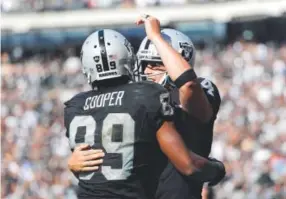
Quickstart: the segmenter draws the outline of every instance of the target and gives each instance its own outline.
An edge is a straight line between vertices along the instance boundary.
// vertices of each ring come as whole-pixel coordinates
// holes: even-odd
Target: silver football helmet
[[[95,32],[88,36],[83,44],[81,52],[82,71],[86,76],[90,84],[95,81],[100,81],[108,79],[115,78],[122,76],[127,76],[133,79],[133,73],[136,57],[134,53],[133,48],[127,39],[121,34],[113,30],[108,29],[104,29]]]
[[[193,68],[195,60],[195,55],[196,51],[194,46],[190,38],[181,32],[174,29],[163,29],[161,32],[164,39],[179,53],[180,53]],[[163,65],[162,62],[161,58],[154,44],[146,37],[145,37],[141,44],[137,53],[138,67],[135,71],[136,71],[136,75],[140,76],[140,80],[145,79],[149,80],[150,76],[144,74],[144,71],[147,65],[148,64],[152,63],[156,65],[157,63]],[[164,73],[164,75],[160,83],[164,85],[168,82],[170,82],[170,78],[166,72],[159,72],[155,75],[158,75]]]

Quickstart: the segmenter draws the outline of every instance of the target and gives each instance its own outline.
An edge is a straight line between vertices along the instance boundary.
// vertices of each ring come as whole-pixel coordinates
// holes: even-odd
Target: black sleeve
[[[220,95],[218,89],[214,83],[207,79],[203,78],[198,78],[199,81],[208,99],[208,100],[212,106],[214,114],[213,116],[214,118],[215,119],[220,107],[221,101]]]
[[[78,107],[75,105],[80,102],[76,99],[72,98],[72,99],[64,103],[65,107],[64,108],[64,125],[66,130],[65,134],[69,141],[69,145],[70,143],[70,131],[69,127],[72,120],[76,115],[79,111]],[[70,148],[73,153],[74,149],[74,148],[70,147]]]
[[[70,123],[75,116],[81,111],[80,108],[84,102],[85,97],[83,93],[79,93],[69,100],[64,103],[65,107],[64,108],[64,125],[66,129],[66,137],[70,138],[69,137],[69,127]]]
[[[65,107],[64,110],[64,125],[66,129],[66,137],[69,138],[69,125],[68,114],[67,107]]]

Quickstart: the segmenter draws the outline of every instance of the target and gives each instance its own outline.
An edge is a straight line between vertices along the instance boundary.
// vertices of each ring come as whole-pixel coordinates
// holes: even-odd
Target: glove
[[[220,161],[214,158],[209,158],[208,157],[209,161],[212,161],[215,165],[216,163],[217,169],[217,173],[215,177],[207,184],[210,186],[214,186],[218,184],[219,182],[223,180],[226,174],[225,168],[223,163]]]

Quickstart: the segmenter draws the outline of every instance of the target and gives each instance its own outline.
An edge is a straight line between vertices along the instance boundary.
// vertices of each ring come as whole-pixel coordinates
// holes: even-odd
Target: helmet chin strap
[[[91,74],[89,73],[84,72],[82,73],[86,76],[88,84],[89,84],[93,83],[91,81]]]
[[[167,85],[166,84],[167,79],[168,75],[167,77],[167,72],[164,72],[164,74],[158,83],[163,86]]]
[[[92,84],[91,78],[91,74],[89,72],[87,75],[89,85],[91,82]]]
[[[160,84],[166,88],[166,89],[171,90],[176,87],[173,82],[170,78],[168,74],[167,75],[167,71],[161,79],[159,83]]]

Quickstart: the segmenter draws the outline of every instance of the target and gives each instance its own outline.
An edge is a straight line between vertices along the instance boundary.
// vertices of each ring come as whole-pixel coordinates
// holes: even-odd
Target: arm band
[[[174,83],[178,89],[179,88],[182,87],[184,84],[190,81],[192,81],[197,78],[195,71],[192,69],[190,69],[186,71],[179,76],[174,82]]]

